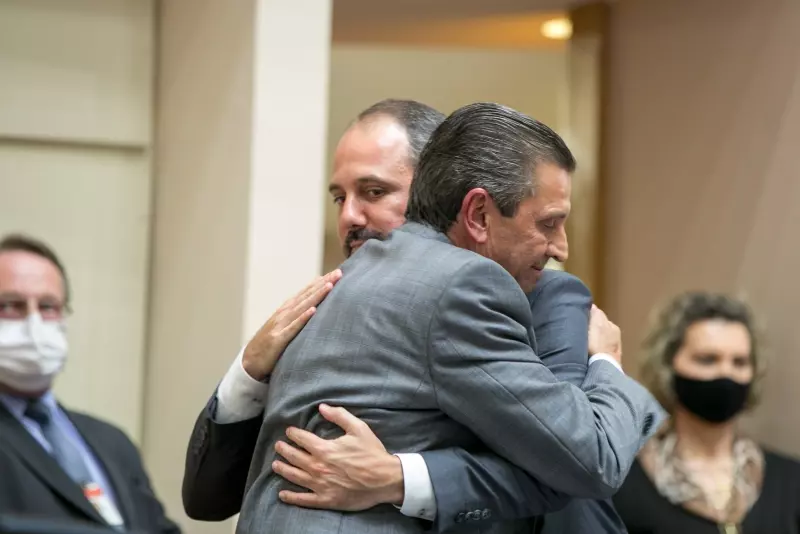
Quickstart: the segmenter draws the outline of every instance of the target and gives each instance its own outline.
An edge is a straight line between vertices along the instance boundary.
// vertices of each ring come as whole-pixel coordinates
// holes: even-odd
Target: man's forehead
[[[380,124],[363,125],[359,124],[352,126],[339,142],[334,159],[334,166],[329,189],[344,189],[372,182],[389,184],[402,185],[413,177],[413,171],[410,167],[408,159],[409,147],[407,137],[401,126],[390,120],[382,120]]]
[[[389,118],[377,118],[354,124],[347,130],[338,143],[334,158],[334,167],[354,163],[376,164],[388,159],[404,159],[408,154],[409,145],[407,135],[404,128],[395,121]]]
[[[57,267],[47,259],[38,255],[24,251],[2,251],[0,255],[0,292],[16,292],[22,294],[30,294],[36,296],[47,294],[63,295],[64,289],[61,274]]]
[[[540,164],[537,168],[537,175],[534,181],[534,194],[531,198],[531,206],[541,217],[555,217],[568,215],[571,208],[571,176],[567,171],[551,164]]]

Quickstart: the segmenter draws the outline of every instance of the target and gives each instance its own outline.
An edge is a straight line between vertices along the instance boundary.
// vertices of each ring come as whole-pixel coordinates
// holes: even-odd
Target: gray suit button
[[[456,523],[460,523],[464,522],[465,518],[465,514],[462,512],[456,516],[455,521]]]
[[[491,518],[491,510],[489,509],[484,509],[482,512],[481,517],[482,515],[482,519],[487,520],[487,519]]]
[[[465,520],[467,521],[471,521],[474,519],[473,512],[467,512],[465,515]]]

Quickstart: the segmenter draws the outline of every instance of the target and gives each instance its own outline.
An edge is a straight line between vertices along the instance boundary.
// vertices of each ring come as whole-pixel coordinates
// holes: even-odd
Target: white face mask
[[[63,368],[68,350],[64,323],[60,321],[43,321],[39,313],[33,313],[23,320],[14,320],[0,319],[0,383],[20,392],[27,393],[36,393],[49,389],[54,378]]]

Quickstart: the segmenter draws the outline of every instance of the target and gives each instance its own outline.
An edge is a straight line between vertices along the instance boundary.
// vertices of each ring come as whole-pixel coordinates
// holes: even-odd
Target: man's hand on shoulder
[[[320,412],[324,418],[345,430],[345,436],[332,440],[326,440],[304,430],[292,427],[287,430],[287,436],[297,447],[284,442],[277,442],[276,450],[287,462],[276,460],[272,465],[274,472],[295,484],[309,490],[305,492],[281,491],[279,497],[283,502],[303,507],[345,511],[361,511],[383,503],[402,504],[404,497],[403,472],[400,459],[388,452],[366,423],[357,418],[344,409],[321,405]]]
[[[319,277],[292,298],[288,300],[273,314],[248,343],[243,353],[242,364],[247,374],[256,380],[262,381],[271,373],[281,354],[314,314],[317,306],[327,295],[342,276],[341,270],[337,269],[327,274]]]
[[[622,349],[621,332],[618,326],[609,320],[605,313],[593,304],[591,311],[589,327],[589,352],[590,356],[598,354],[608,354],[622,365]]]

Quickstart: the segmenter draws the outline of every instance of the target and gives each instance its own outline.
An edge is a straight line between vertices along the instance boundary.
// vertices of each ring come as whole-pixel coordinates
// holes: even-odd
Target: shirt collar
[[[6,408],[16,419],[21,421],[23,419],[27,405],[30,399],[13,395],[0,393],[0,401]],[[47,391],[40,399],[52,414],[57,407],[57,402],[51,391]]]

